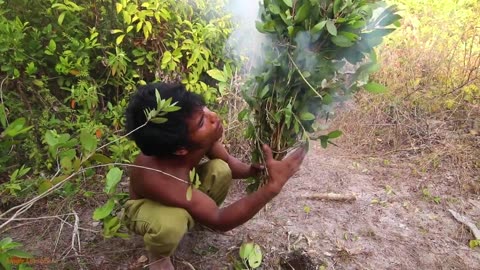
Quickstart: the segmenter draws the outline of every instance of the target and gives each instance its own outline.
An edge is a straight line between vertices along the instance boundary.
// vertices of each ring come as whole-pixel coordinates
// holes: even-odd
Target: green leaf
[[[241,259],[246,260],[247,260],[249,256],[252,252],[254,249],[254,243],[252,242],[246,242],[242,244],[239,251],[239,255]]]
[[[334,3],[333,9],[334,13],[334,15],[337,15],[341,10],[341,9],[343,2],[342,0],[335,0]]]
[[[32,258],[34,257],[30,254],[26,252],[20,250],[12,249],[7,251],[7,254],[13,257],[24,258]]]
[[[17,119],[13,122],[1,133],[11,137],[14,137],[18,135],[26,132],[32,128],[34,126],[32,126],[25,128],[24,127],[26,123],[26,119],[22,117]]]
[[[103,164],[112,163],[113,161],[112,159],[102,154],[95,153],[97,154],[93,154],[89,159],[97,162],[101,164]]]
[[[152,118],[150,121],[156,124],[160,124],[164,123],[168,121],[168,119],[163,117],[154,117],[156,118]]]
[[[277,15],[277,13],[278,15],[281,11],[278,5],[274,4],[275,3],[270,3],[268,6],[268,8],[272,13]]]
[[[319,137],[321,144],[322,148],[327,148],[328,144],[329,137],[327,136],[321,136]]]
[[[52,38],[49,42],[48,48],[50,52],[54,52],[56,49],[56,44],[54,40]]]
[[[311,7],[310,2],[307,1],[298,9],[295,15],[294,20],[295,23],[300,23],[304,21],[309,16],[311,9],[312,11]]]
[[[45,191],[49,190],[53,185],[52,182],[48,181],[49,180],[45,180],[41,182],[39,186],[38,184],[38,194],[42,194],[46,192]]]
[[[214,79],[221,82],[227,82],[227,78],[225,76],[223,72],[217,69],[211,69],[213,70],[208,70],[207,73],[210,76]]]
[[[162,100],[159,92],[158,89],[155,89],[155,94],[157,106],[157,110],[161,110],[160,109],[162,103]]]
[[[365,90],[371,93],[380,94],[378,93],[383,93],[387,91],[387,88],[384,86],[380,84],[376,83],[369,83],[365,85],[364,86]]]
[[[197,173],[195,176],[194,186],[197,190],[200,186],[201,184],[200,178],[199,180],[199,176]]]
[[[81,131],[80,138],[80,142],[84,150],[86,150],[87,153],[91,153],[92,152],[96,149],[97,145],[97,139],[95,135],[93,134],[91,134],[85,129]]]
[[[1,269],[10,270],[12,269],[9,256],[5,253],[0,253],[0,266],[2,266]]]
[[[68,157],[63,157],[60,161],[60,163],[61,167],[67,171],[70,171],[72,168],[72,162],[70,158]]]
[[[345,36],[341,35],[336,36],[332,37],[331,41],[336,45],[340,47],[350,47],[355,44],[353,42]]]
[[[2,248],[2,249],[8,244],[12,243],[13,239],[9,237],[5,237],[7,238],[3,238],[0,242],[0,248]]]
[[[8,250],[23,246],[21,243],[16,242],[12,242],[8,244],[7,244],[2,247],[0,247],[0,248],[4,250]]]
[[[123,5],[122,4],[117,2],[116,5],[116,10],[117,14],[121,12],[123,8]]]
[[[119,217],[111,217],[113,218],[109,218],[104,224],[104,227],[111,229],[117,226],[120,222],[121,221],[117,218]]]
[[[109,199],[104,205],[98,208],[96,208],[93,214],[93,219],[98,221],[106,217],[113,211],[115,204],[114,200],[113,199]]]
[[[261,265],[262,261],[262,253],[259,245],[257,244],[255,244],[253,249],[251,253],[249,254],[248,259],[248,263],[250,267],[255,268],[259,267]]]
[[[238,114],[238,119],[239,121],[243,121],[247,119],[248,119],[248,118],[250,114],[250,110],[247,108],[243,110]]]
[[[108,173],[107,172],[106,181],[105,192],[109,194],[115,193],[116,187],[121,180],[123,173],[123,171],[118,168],[114,167],[115,168],[110,169]]]
[[[124,38],[125,38],[125,34],[121,34],[123,35],[119,35],[116,39],[116,44],[119,45],[122,43]]]
[[[300,118],[301,120],[306,121],[314,120],[315,119],[315,115],[309,112],[303,112],[302,114],[301,112]]]
[[[257,30],[261,33],[266,33],[264,26],[264,23],[260,22],[261,21],[256,21],[255,24]]]
[[[324,20],[318,23],[311,29],[311,33],[314,34],[315,34],[321,31],[325,26],[327,22],[328,21]]]
[[[164,112],[173,112],[177,111],[181,109],[181,107],[172,105],[171,105],[167,107],[162,110]]]
[[[5,112],[5,108],[4,104],[0,104],[0,125],[5,128],[7,124],[6,123],[7,120]]]
[[[293,5],[292,0],[283,0],[283,1],[288,7],[292,8]]]
[[[337,29],[335,25],[332,20],[328,20],[326,23],[327,30],[331,35],[336,36],[337,34]]]
[[[329,94],[327,94],[323,96],[322,103],[326,105],[328,105],[332,103],[333,101],[333,97]]]
[[[65,17],[65,13],[67,12],[63,12],[59,15],[58,20],[58,24],[61,25],[62,25],[62,24]]]
[[[265,86],[259,94],[259,98],[261,99],[268,93],[270,89],[268,84],[266,85]]]
[[[163,53],[161,65],[161,66],[163,70],[170,61],[171,61],[172,57],[172,55],[170,51],[166,51]]]
[[[334,139],[339,137],[343,134],[340,130],[336,130],[331,132],[327,135],[329,139]]]
[[[191,201],[192,197],[193,190],[192,185],[189,185],[187,189],[186,195],[186,199],[187,201]]]
[[[74,159],[76,154],[75,149],[68,149],[68,150],[61,152],[59,155],[60,158],[68,157],[71,161],[72,160]]]
[[[47,130],[45,134],[45,143],[46,141],[49,146],[54,146],[58,144],[59,143],[58,138],[56,135],[56,132],[55,132],[51,130]]]
[[[191,171],[190,169],[189,176],[189,180],[192,184],[194,181],[196,173],[195,168],[194,166]]]

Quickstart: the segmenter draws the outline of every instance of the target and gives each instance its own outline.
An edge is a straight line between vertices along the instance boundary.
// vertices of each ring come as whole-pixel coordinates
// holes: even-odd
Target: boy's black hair
[[[183,85],[179,84],[154,83],[143,86],[140,86],[137,91],[130,99],[126,112],[126,128],[128,133],[146,122],[145,109],[155,109],[157,106],[155,90],[159,92],[161,99],[167,99],[172,98],[172,103],[177,102],[176,106],[182,107],[179,111],[168,112],[165,117],[169,120],[161,124],[157,124],[150,122],[144,127],[132,133],[130,136],[145,155],[161,157],[171,156],[177,150],[182,147],[189,148],[188,127],[185,120],[191,116],[195,110],[201,110],[205,104],[203,99],[200,95],[187,91]]]

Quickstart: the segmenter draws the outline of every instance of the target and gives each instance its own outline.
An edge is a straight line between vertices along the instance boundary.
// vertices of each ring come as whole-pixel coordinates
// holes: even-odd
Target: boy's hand
[[[259,176],[265,169],[265,166],[263,164],[259,164],[255,163],[250,165],[250,173],[251,177]]]
[[[278,194],[288,180],[294,173],[298,171],[303,161],[306,154],[306,149],[303,147],[298,148],[292,153],[284,158],[280,161],[275,160],[273,157],[271,148],[268,145],[264,144],[263,149],[265,157],[266,167],[269,175],[269,179],[267,185],[272,192]]]

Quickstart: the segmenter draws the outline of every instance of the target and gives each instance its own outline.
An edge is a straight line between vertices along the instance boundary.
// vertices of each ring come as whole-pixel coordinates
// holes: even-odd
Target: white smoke
[[[247,66],[255,67],[262,63],[263,50],[264,46],[271,43],[267,37],[267,36],[259,32],[258,31],[255,26],[255,22],[259,19],[259,6],[263,0],[231,0],[227,7],[227,11],[231,13],[233,17],[233,22],[235,26],[235,29],[227,42],[227,48],[235,58],[239,58],[246,61]]]

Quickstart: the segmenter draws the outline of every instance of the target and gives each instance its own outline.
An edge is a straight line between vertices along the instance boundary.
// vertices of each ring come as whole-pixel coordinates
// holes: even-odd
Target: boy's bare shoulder
[[[131,168],[130,173],[130,195],[131,199],[138,199],[147,198],[164,203],[169,204],[173,201],[175,201],[176,194],[176,190],[181,189],[183,186],[181,182],[176,181],[172,181],[172,178],[155,170],[166,171],[167,169],[160,166],[158,161],[151,157],[142,154],[137,157],[134,163],[136,166]]]

